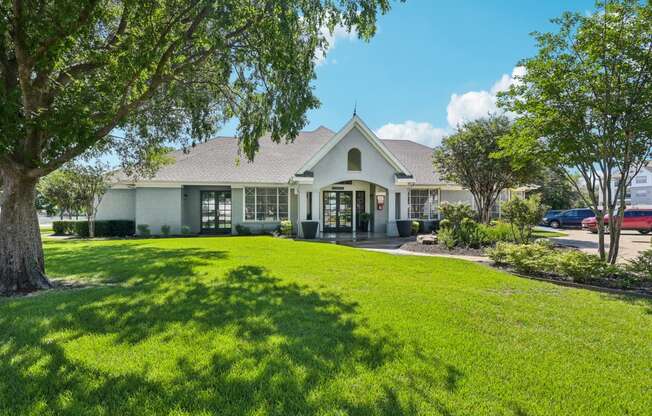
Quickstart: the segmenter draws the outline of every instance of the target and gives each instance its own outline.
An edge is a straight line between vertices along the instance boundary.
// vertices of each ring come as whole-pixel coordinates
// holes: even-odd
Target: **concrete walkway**
[[[651,241],[651,235],[643,235],[635,231],[626,230],[621,233],[619,248],[619,261],[626,261],[635,258],[641,252],[652,248]],[[551,240],[559,244],[577,248],[589,254],[598,254],[598,235],[586,231],[573,229],[560,230],[568,235],[561,237],[554,237]],[[608,245],[609,235],[605,235],[606,249],[608,250]]]
[[[368,251],[378,252],[395,255],[421,256],[440,257],[447,258],[451,258],[470,261],[478,263],[486,264],[490,264],[494,263],[487,257],[481,256],[472,256],[460,255],[437,253],[430,253],[416,252],[400,249],[393,249],[371,248],[363,248]]]

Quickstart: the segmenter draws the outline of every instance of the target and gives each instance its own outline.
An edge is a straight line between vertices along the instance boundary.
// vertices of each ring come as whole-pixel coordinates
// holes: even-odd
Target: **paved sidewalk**
[[[430,253],[416,252],[400,249],[393,249],[371,248],[364,248],[365,250],[370,251],[378,252],[395,255],[427,256],[434,257],[452,258],[457,259],[470,261],[485,264],[490,264],[494,263],[487,257],[479,256],[469,256],[448,254]]]
[[[574,229],[558,230],[569,235],[562,237],[555,237],[551,239],[557,243],[568,246],[577,248],[589,254],[598,254],[598,235],[586,231]],[[635,231],[628,231],[623,231],[620,238],[619,253],[619,260],[624,261],[632,259],[638,256],[639,252],[652,248],[651,241],[651,235],[643,235]],[[605,242],[608,250],[609,235],[605,235]]]

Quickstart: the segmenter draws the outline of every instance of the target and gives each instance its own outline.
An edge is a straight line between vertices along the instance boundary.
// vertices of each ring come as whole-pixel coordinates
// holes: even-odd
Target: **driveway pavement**
[[[639,252],[652,248],[651,241],[651,235],[643,235],[635,231],[622,231],[620,239],[619,252],[619,257],[621,261],[632,259],[637,256]],[[589,232],[575,229],[567,229],[563,230],[555,230],[568,234],[567,236],[553,238],[553,240],[561,244],[578,248],[587,253],[594,254],[598,254],[598,236]],[[608,234],[605,238],[608,250]],[[549,228],[541,227],[547,229]]]

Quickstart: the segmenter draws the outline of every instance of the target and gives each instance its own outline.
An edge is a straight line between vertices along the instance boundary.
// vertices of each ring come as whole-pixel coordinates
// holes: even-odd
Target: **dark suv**
[[[584,219],[595,215],[591,209],[585,208],[580,208],[576,209],[572,209],[564,211],[551,215],[546,215],[543,219],[543,224],[553,228],[570,227],[581,227]]]

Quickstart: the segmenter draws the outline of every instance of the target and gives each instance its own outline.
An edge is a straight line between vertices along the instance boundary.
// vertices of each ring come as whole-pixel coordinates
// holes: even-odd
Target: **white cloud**
[[[330,51],[334,49],[339,40],[347,40],[351,41],[356,39],[358,35],[355,27],[351,27],[351,31],[348,31],[343,25],[336,25],[332,32],[325,26],[320,29],[320,34],[325,37],[328,45],[326,50],[320,50],[316,52],[315,62],[318,66],[326,63],[326,56]],[[336,64],[336,61],[332,62]]]
[[[444,128],[435,127],[431,123],[408,120],[402,123],[389,123],[376,130],[376,135],[382,139],[411,140],[433,147],[439,145],[443,137],[452,133],[457,126],[465,121],[471,121],[486,116],[490,113],[495,113],[499,112],[497,105],[497,93],[507,91],[511,85],[519,83],[519,78],[525,74],[525,67],[515,67],[511,74],[503,74],[488,90],[472,91],[461,94],[452,94],[447,107],[447,118],[448,126]]]
[[[398,124],[389,123],[376,130],[376,135],[382,139],[407,140],[411,140],[432,147],[439,145],[442,139],[447,133],[445,129],[435,127],[431,124],[426,122],[417,122],[410,120]]]
[[[515,67],[511,75],[503,74],[500,79],[493,84],[489,90],[475,91],[471,91],[460,95],[456,94],[452,95],[447,108],[447,120],[450,127],[455,128],[462,122],[474,120],[485,116],[489,114],[498,112],[497,101],[497,93],[507,91],[510,86],[519,82],[518,78],[525,74],[525,67]]]

